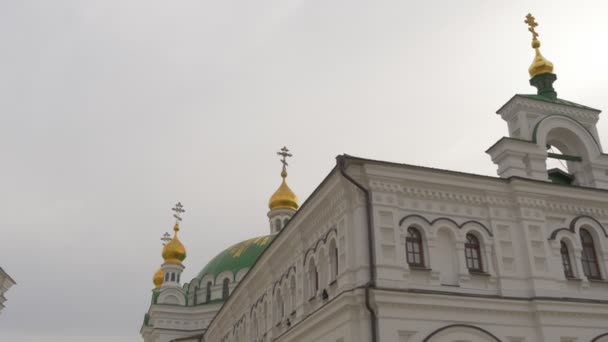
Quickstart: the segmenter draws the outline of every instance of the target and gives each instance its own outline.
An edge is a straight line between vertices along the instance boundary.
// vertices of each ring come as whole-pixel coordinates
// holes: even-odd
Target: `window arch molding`
[[[581,215],[574,218],[570,223],[568,227],[559,228],[554,230],[549,236],[548,240],[555,240],[560,233],[566,231],[570,231],[571,233],[578,234],[578,230],[582,227],[585,226],[593,228],[599,235],[600,240],[608,239],[608,229],[601,224],[598,220],[593,217],[586,215]]]
[[[590,342],[597,342],[608,341],[608,332],[597,336],[593,338]]]
[[[444,333],[448,333],[452,330],[458,331],[467,330],[471,330],[479,332],[485,335],[488,337],[492,338],[492,341],[497,342],[502,342],[498,337],[486,330],[482,328],[476,326],[465,324],[451,324],[453,325],[448,325],[435,330],[422,340],[422,342],[432,342],[434,337]]]
[[[441,223],[441,226],[449,226],[459,230],[465,227],[475,226],[482,229],[486,232],[488,236],[493,237],[492,231],[485,226],[485,225],[478,221],[474,220],[470,220],[463,222],[459,224],[454,220],[448,217],[441,217],[430,220],[421,215],[417,214],[411,214],[404,217],[400,219],[399,224],[400,227],[408,227],[414,224],[418,224],[425,229],[429,230],[430,235],[432,236],[436,227],[438,223]]]
[[[229,278],[231,283],[235,281],[235,278],[233,272],[229,271],[225,271],[221,273],[215,278],[215,280],[214,284],[219,285],[221,285],[223,281],[225,278]]]

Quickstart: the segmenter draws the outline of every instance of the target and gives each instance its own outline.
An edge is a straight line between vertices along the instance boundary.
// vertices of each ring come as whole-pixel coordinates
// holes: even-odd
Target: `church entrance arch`
[[[456,341],[479,342],[502,342],[499,338],[482,328],[470,325],[462,324],[453,324],[437,329],[421,341],[424,342],[452,342]]]

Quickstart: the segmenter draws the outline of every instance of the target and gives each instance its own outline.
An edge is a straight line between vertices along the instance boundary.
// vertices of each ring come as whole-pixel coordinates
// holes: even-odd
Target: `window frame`
[[[602,280],[602,274],[600,268],[598,255],[595,247],[595,243],[592,235],[587,229],[581,228],[579,231],[579,236],[582,248],[581,257],[581,263],[583,267],[583,273],[588,279],[595,280]],[[585,241],[587,236],[589,241]]]
[[[224,278],[222,282],[222,299],[225,300],[230,296],[230,288],[229,290],[230,279],[228,278]]]
[[[573,265],[571,256],[570,255],[570,249],[567,244],[564,240],[560,240],[560,254],[562,262],[562,266],[566,279],[575,279]]]
[[[471,272],[484,273],[483,265],[484,267],[483,257],[480,240],[476,235],[471,233],[467,233],[465,237],[464,251],[465,255],[465,262],[467,269]]]
[[[206,302],[210,302],[211,300],[211,289],[212,285],[213,285],[211,281],[208,281],[206,285]]]
[[[405,239],[405,243],[406,261],[410,267],[425,268],[425,261],[423,241],[422,234],[418,228],[413,226],[407,227],[407,234]],[[420,260],[416,263],[416,257]],[[413,250],[415,246],[418,250]]]

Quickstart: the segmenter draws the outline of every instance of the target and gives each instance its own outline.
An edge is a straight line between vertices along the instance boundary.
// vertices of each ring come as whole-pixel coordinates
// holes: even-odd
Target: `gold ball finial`
[[[541,54],[539,49],[541,45],[540,41],[538,39],[539,34],[535,31],[538,24],[533,16],[529,13],[526,17],[525,23],[528,25],[528,29],[532,34],[532,41],[531,45],[534,50],[535,48],[535,57],[532,63],[529,68],[529,73],[532,78],[538,75],[544,74],[548,74],[553,73],[553,63],[548,60]]]

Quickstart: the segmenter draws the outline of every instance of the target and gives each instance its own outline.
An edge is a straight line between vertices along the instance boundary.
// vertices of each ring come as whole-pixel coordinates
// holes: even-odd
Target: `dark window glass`
[[[223,299],[227,299],[229,295],[229,284],[230,280],[227,278],[226,277],[223,281],[222,293],[222,297]]]
[[[582,246],[582,251],[581,260],[583,268],[583,273],[590,279],[601,279],[599,268],[598,261],[593,239],[590,233],[584,229],[580,229],[580,235]]]
[[[571,260],[569,254],[569,250],[565,242],[561,241],[561,246],[560,250],[562,261],[563,268],[564,272],[566,278],[574,278],[573,270],[572,269]]]
[[[479,240],[472,234],[466,234],[465,252],[465,256],[467,268],[472,271],[483,272],[482,265],[481,252]]]
[[[338,265],[339,267],[338,260],[338,250],[336,246],[334,249],[334,258],[335,262],[334,267],[334,279],[338,279],[337,278],[339,272],[339,270]]]
[[[206,291],[206,302],[209,302],[211,299],[211,288],[212,284],[211,282],[207,282]]]
[[[314,281],[313,285],[314,293],[315,294],[318,292],[319,288],[319,277],[318,270],[315,264],[314,271],[314,276],[313,281]]]
[[[422,238],[420,232],[416,228],[410,227],[408,230],[408,234],[406,238],[406,257],[408,265],[422,267],[424,266],[424,260],[422,244]]]

